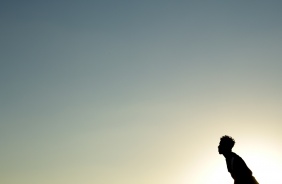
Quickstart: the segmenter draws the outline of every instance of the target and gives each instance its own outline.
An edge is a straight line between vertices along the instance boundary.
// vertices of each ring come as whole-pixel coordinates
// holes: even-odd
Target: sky
[[[221,135],[231,135],[237,141],[233,150],[243,158],[260,184],[273,183],[282,183],[280,172],[282,168],[282,123],[282,51],[282,2],[277,0],[264,1],[260,0],[215,1],[145,0],[92,0],[48,0],[0,1],[0,86],[0,183],[11,184],[179,184],[233,183],[231,177],[227,171],[224,157],[216,152]]]

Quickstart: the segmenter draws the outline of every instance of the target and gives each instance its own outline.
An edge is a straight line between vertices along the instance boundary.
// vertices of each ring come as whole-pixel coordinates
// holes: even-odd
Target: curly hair
[[[220,138],[220,142],[227,147],[229,147],[231,150],[235,144],[235,141],[231,136],[225,135]]]

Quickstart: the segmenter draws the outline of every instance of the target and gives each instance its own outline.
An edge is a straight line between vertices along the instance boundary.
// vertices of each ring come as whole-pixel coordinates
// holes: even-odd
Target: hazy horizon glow
[[[226,134],[235,138],[236,143],[234,150],[247,162],[260,184],[282,183],[279,173],[282,169],[281,153],[282,105],[282,33],[282,1],[215,1],[207,2],[154,0],[134,1],[89,1],[85,0],[75,1],[58,0],[40,1],[16,1],[2,1],[0,8],[1,29],[0,34],[1,59],[0,76],[1,87],[0,94],[0,156],[0,183],[11,184],[184,184],[201,184],[210,183],[223,184],[233,182],[227,171],[224,158],[216,152],[220,137]]]

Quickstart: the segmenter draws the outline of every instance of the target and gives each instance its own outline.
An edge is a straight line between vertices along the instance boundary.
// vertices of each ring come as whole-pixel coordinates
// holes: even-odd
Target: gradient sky
[[[243,157],[261,184],[282,182],[278,177],[282,168],[282,111],[282,2],[269,0],[206,1],[130,0],[112,0],[94,1],[87,0],[9,1],[3,0],[0,4],[0,65],[0,147],[0,183],[7,184],[197,184],[215,183],[219,184],[232,183],[223,157],[216,152],[220,137],[225,134],[233,136],[237,142],[233,150]]]

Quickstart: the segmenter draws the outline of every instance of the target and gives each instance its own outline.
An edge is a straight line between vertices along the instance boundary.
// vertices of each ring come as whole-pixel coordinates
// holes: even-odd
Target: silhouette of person
[[[234,180],[234,184],[259,184],[255,178],[254,176],[253,178],[252,172],[248,167],[242,158],[232,151],[232,149],[235,143],[235,140],[231,137],[226,135],[221,137],[218,149],[219,154],[221,154],[225,157],[228,171],[231,175]]]

